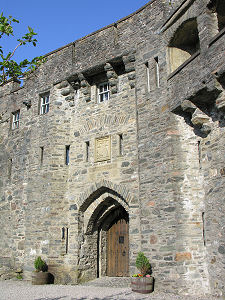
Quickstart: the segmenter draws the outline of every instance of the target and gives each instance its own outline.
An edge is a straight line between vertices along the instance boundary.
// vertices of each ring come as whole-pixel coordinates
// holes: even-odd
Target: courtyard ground
[[[97,300],[114,300],[118,299],[123,300],[142,299],[161,300],[212,300],[220,298],[205,296],[207,297],[197,297],[185,296],[162,293],[156,291],[148,295],[144,295],[136,293],[133,293],[128,285],[128,281],[123,281],[117,278],[111,278],[109,279],[101,279],[95,280],[84,285],[78,285],[74,286],[70,285],[51,285],[35,286],[30,284],[32,283],[25,281],[11,281],[13,280],[0,281],[0,300],[73,300],[90,300],[88,299]]]

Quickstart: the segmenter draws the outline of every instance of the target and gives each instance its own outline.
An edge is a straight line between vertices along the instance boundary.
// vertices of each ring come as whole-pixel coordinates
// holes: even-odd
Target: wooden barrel
[[[36,271],[32,273],[32,284],[35,285],[40,285],[49,284],[50,282],[50,273],[48,272],[41,272],[43,271],[37,272]]]
[[[132,277],[131,280],[131,287],[132,291],[144,294],[151,293],[153,292],[154,286],[154,278],[152,277]]]

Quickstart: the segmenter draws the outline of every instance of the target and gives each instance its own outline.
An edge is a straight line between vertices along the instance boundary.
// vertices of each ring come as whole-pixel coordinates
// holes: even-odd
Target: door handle
[[[125,250],[122,252],[122,256],[125,256],[126,255],[126,251]]]

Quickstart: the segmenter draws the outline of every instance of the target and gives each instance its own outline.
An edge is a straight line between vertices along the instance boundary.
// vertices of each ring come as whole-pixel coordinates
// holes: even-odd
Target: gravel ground
[[[183,296],[154,292],[149,295],[144,295],[132,292],[130,288],[120,288],[89,286],[49,285],[37,286],[31,285],[31,282],[21,281],[0,281],[0,300],[73,300],[84,300],[88,299],[97,300],[102,299],[107,300],[122,299],[120,300],[130,299],[128,300],[137,299],[166,300],[213,300],[219,298],[209,297],[202,298],[200,297]]]

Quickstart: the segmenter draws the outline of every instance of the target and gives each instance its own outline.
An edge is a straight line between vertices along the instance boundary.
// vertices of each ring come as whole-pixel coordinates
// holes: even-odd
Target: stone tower
[[[129,16],[46,55],[47,61],[26,79],[22,87],[14,80],[0,87],[0,205],[1,246],[0,265],[10,268],[22,267],[26,279],[30,279],[34,259],[39,254],[46,260],[57,283],[76,283],[104,276],[129,276],[136,272],[135,261],[138,252],[142,250],[151,261],[156,282],[155,290],[201,295],[205,294],[224,295],[224,265],[225,243],[224,224],[225,166],[225,118],[225,65],[224,61],[225,39],[225,14],[224,1],[181,0],[174,1],[170,7],[165,1],[153,0]]]

